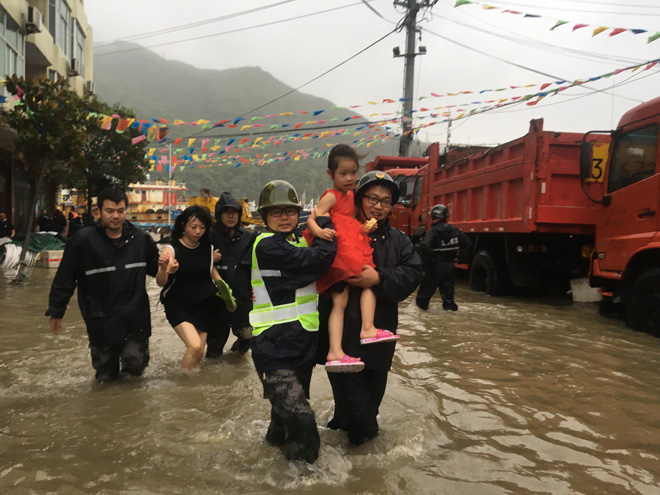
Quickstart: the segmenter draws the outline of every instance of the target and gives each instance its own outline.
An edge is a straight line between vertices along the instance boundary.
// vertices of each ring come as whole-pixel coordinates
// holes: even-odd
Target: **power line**
[[[165,34],[169,34],[178,31],[188,29],[222,21],[265,10],[285,4],[293,2],[298,0],[284,0],[277,3],[268,5],[231,14],[195,22],[154,31],[125,37],[110,41],[95,43],[95,47],[101,47],[121,41],[132,41],[140,39],[158,36]]]
[[[482,51],[436,33],[427,29],[423,30],[444,40],[462,47],[466,49],[480,54],[481,55],[492,58],[512,66],[551,78],[565,80],[565,78],[537,70],[527,66],[513,62],[491,54],[488,54]],[[640,103],[643,101],[621,95],[616,95],[617,97]],[[602,92],[607,93],[607,90],[597,90]]]
[[[568,48],[546,43],[527,37],[518,38],[504,34],[500,34],[453,19],[448,18],[444,16],[438,16],[449,22],[478,31],[481,33],[485,33],[495,37],[509,41],[513,43],[522,44],[528,47],[530,42],[534,44],[536,49],[549,51],[562,52],[566,52],[574,56],[582,56],[584,59],[590,57],[594,59],[600,59],[609,61],[629,63],[633,63],[637,62],[636,60],[617,57],[613,57],[596,53]],[[477,18],[472,16],[471,18],[489,26],[498,27],[497,25]]]
[[[132,48],[96,54],[93,56],[97,57],[134,51],[164,46],[209,38],[228,34],[232,34],[249,30],[270,26],[323,14],[356,6],[357,5],[362,5],[362,2],[358,2],[347,5],[333,8],[280,20],[246,27],[224,32],[210,34],[181,40],[165,42],[146,46],[140,46]]]
[[[240,115],[239,117],[245,116],[271,104],[297,91],[333,71],[369,49],[385,39],[397,30],[392,30],[366,47],[355,53],[346,59],[319,75],[311,79],[299,86],[267,102]],[[203,130],[189,136],[187,137],[191,138],[207,131]]]

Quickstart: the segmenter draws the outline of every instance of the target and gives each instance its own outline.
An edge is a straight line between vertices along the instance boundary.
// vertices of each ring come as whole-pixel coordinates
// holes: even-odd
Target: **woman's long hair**
[[[171,236],[172,240],[177,240],[183,237],[185,227],[190,220],[197,219],[205,225],[206,229],[199,242],[210,242],[209,234],[212,224],[212,218],[208,209],[198,205],[194,205],[187,208],[176,218],[172,234]]]

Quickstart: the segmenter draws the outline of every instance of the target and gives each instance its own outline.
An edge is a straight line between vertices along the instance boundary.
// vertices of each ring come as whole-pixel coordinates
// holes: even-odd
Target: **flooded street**
[[[55,271],[35,268],[21,288],[9,284],[14,272],[0,272],[0,312],[2,319],[0,358],[0,494],[30,494],[305,494],[598,494],[623,493],[654,495],[660,492],[660,339],[626,329],[621,319],[599,317],[596,305],[544,298],[493,298],[469,291],[462,280],[457,287],[458,313],[443,312],[436,295],[428,312],[419,311],[411,297],[400,305],[400,341],[379,419],[381,432],[377,440],[351,449],[344,434],[324,427],[332,415],[332,396],[324,370],[314,370],[311,401],[319,424],[322,444],[319,461],[312,466],[287,462],[280,451],[264,442],[270,412],[250,358],[228,354],[216,362],[204,361],[200,370],[185,374],[178,364],[185,348],[165,319],[162,306],[156,306],[158,290],[153,280],[149,281],[152,309],[151,361],[143,377],[106,385],[94,382],[84,327],[74,297],[59,337],[51,335],[45,313],[48,291]]]

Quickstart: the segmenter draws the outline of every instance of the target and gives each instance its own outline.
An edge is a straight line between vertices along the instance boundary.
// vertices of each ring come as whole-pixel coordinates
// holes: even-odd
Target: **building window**
[[[68,59],[76,59],[79,65],[79,75],[84,76],[85,35],[77,20],[72,17],[72,11],[65,0],[49,0],[49,31],[53,37],[56,44],[64,53]]]
[[[25,72],[25,44],[24,37],[20,31],[20,27],[8,14],[4,9],[0,7],[0,70],[2,70],[2,75],[13,75],[24,76]]]
[[[79,69],[78,68],[79,75],[84,78],[85,74],[85,36],[83,31],[78,22],[77,21],[73,23],[74,32],[73,57],[77,60]]]

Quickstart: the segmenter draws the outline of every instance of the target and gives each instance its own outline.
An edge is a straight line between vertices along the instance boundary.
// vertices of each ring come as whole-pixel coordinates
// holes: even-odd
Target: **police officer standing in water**
[[[220,275],[232,290],[237,302],[237,309],[233,313],[228,311],[226,306],[222,307],[222,314],[218,322],[220,331],[215,334],[209,334],[207,338],[207,358],[213,358],[221,356],[228,337],[230,327],[237,339],[233,344],[230,350],[243,355],[249,350],[252,328],[249,323],[249,312],[253,306],[250,297],[245,297],[239,289],[241,283],[249,281],[247,273],[244,277],[240,265],[246,252],[250,251],[256,235],[241,226],[242,207],[238,200],[229,192],[223,192],[216,204],[215,211],[216,222],[210,232],[210,238],[215,250],[214,257],[215,265]]]
[[[448,213],[447,207],[442,204],[437,204],[431,209],[432,227],[420,243],[419,251],[424,263],[425,273],[416,297],[416,303],[423,311],[428,309],[430,300],[438,287],[442,297],[444,310],[458,311],[458,307],[454,301],[455,269],[455,262],[460,249],[462,256],[469,259],[472,248],[472,242],[461,230],[447,223]]]
[[[300,460],[312,463],[318,458],[320,440],[314,413],[309,403],[311,377],[318,345],[319,318],[318,314],[316,282],[330,267],[336,254],[336,242],[315,238],[310,247],[298,230],[299,216],[301,208],[296,191],[290,183],[280,180],[274,180],[265,185],[259,197],[258,209],[268,230],[257,237],[247,261],[251,266],[251,283],[253,298],[253,308],[249,316],[253,329],[251,344],[252,357],[263,387],[264,397],[271,402],[270,423],[265,440],[272,445],[282,447],[288,460]],[[333,228],[330,218],[325,217],[321,228]]]

